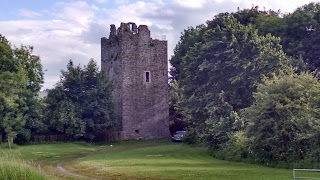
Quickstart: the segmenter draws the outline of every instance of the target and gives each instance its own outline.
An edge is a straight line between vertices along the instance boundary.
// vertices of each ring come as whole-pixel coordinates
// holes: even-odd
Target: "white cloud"
[[[183,7],[194,9],[199,9],[204,7],[204,6],[207,2],[207,0],[174,0],[174,4],[175,3],[180,6]]]
[[[76,64],[86,64],[89,60],[91,58],[98,60],[100,59],[100,49],[99,45],[88,44],[82,40],[81,31],[78,31],[79,28],[74,28],[75,24],[71,24],[65,21],[14,21],[10,22],[0,22],[0,26],[3,27],[2,31],[12,43],[17,45],[22,44],[34,46],[34,53],[40,55],[44,69],[48,69],[48,76],[45,74],[45,83],[44,88],[51,88],[58,81],[61,68],[64,70],[69,59],[73,59]],[[11,30],[15,28],[15,32]]]
[[[84,26],[90,22],[94,18],[95,14],[95,12],[93,11],[97,10],[97,7],[92,5],[91,7],[87,2],[83,1],[75,1],[73,2],[64,3],[66,2],[60,2],[55,5],[55,9],[53,15],[57,18],[63,19],[71,21],[76,22]]]
[[[277,10],[279,9],[282,11],[280,12],[287,13],[292,12],[298,7],[300,7],[306,4],[311,2],[311,0],[298,0],[287,2],[289,1],[278,1],[275,0],[271,1],[267,1],[268,5],[268,8],[271,9]],[[256,1],[260,2],[258,0]]]
[[[89,26],[95,14],[93,6],[88,5],[86,2],[79,1],[71,3],[57,3],[53,10],[49,11],[54,15],[54,20],[27,20],[5,21],[0,21],[1,31],[8,39],[13,44],[17,46],[21,44],[34,46],[34,53],[40,55],[44,69],[48,71],[45,72],[45,81],[44,88],[52,88],[55,83],[59,80],[60,70],[65,68],[70,59],[74,60],[75,64],[79,64],[86,65],[90,58],[95,58],[99,63],[100,57],[100,46],[84,40],[82,34]]]

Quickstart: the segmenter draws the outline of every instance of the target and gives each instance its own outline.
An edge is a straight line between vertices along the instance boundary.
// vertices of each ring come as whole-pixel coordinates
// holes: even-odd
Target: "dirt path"
[[[73,172],[67,170],[60,165],[58,164],[56,167],[57,172],[62,173],[66,175],[75,177],[83,179],[97,180],[99,179],[94,179],[96,178],[86,176]]]

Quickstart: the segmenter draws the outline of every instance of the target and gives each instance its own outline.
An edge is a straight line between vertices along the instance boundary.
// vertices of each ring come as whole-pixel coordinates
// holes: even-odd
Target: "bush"
[[[239,131],[231,134],[228,134],[229,138],[229,140],[225,143],[221,145],[218,149],[212,149],[212,155],[220,159],[236,161],[243,161],[243,160],[248,158],[249,153],[248,148],[248,143],[249,141],[246,135],[243,131]]]
[[[306,73],[298,74],[290,73],[292,74],[283,74],[269,79],[265,79],[262,83],[258,85],[257,91],[254,95],[255,101],[253,105],[246,109],[246,115],[249,122],[248,131],[248,137],[253,140],[250,145],[255,161],[259,163],[276,165],[283,164],[293,164],[297,162],[302,162],[308,159],[309,156],[314,157],[320,155],[314,155],[318,152],[319,146],[320,120],[320,82],[311,74]],[[320,163],[318,157],[314,163]]]
[[[184,135],[183,140],[185,142],[188,144],[195,144],[197,143],[197,139],[198,139],[197,135],[194,129],[190,128],[189,128]]]

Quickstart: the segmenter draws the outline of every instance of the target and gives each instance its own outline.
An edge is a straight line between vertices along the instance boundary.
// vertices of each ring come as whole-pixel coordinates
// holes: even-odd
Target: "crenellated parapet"
[[[125,34],[127,33],[139,36],[146,36],[150,38],[150,31],[146,25],[139,25],[139,28],[135,23],[131,22],[127,22],[129,23],[121,23],[119,28],[117,29],[115,25],[113,24],[110,25],[110,32],[109,39],[116,38],[116,37],[120,38]]]

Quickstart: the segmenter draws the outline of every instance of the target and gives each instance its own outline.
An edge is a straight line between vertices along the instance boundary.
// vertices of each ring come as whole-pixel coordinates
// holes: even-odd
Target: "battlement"
[[[162,35],[160,39],[159,36],[155,36],[152,38],[150,34],[150,31],[147,25],[139,25],[139,28],[135,23],[131,22],[125,23],[122,22],[118,28],[113,24],[110,25],[110,32],[108,40],[109,39],[118,38],[123,36],[125,33],[129,33],[135,35],[147,37],[156,40],[165,41],[165,35]]]
[[[110,32],[109,39],[116,36],[120,36],[124,34],[129,32],[133,34],[150,34],[150,31],[146,25],[140,25],[138,28],[136,24],[132,22],[124,23],[123,22],[119,25],[121,26],[117,29],[116,30],[116,26],[113,24],[110,25]]]

